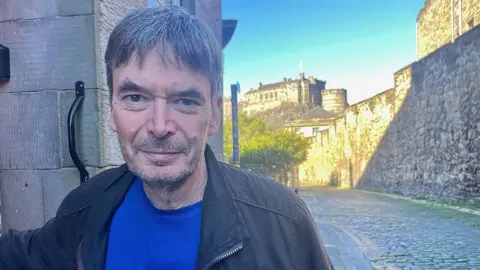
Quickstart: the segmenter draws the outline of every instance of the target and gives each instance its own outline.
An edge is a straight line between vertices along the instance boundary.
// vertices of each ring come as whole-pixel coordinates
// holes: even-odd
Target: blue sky
[[[303,70],[307,77],[311,75],[327,82],[327,88],[344,88],[348,90],[348,102],[352,104],[372,96],[393,86],[393,73],[416,60],[416,17],[425,0],[369,0],[365,1],[353,0],[334,1],[318,0],[222,0],[223,19],[238,19],[237,29],[230,43],[224,51],[224,95],[230,97],[230,84],[240,81],[242,91],[241,95],[250,89],[258,87],[259,82],[265,84],[281,81],[284,77],[295,78],[300,71],[299,63],[303,60]]]

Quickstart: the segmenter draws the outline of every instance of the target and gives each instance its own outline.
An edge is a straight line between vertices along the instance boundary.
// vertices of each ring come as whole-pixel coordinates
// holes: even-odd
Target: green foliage
[[[278,179],[282,179],[290,170],[298,165],[305,160],[310,146],[310,140],[296,133],[285,129],[274,130],[259,117],[249,116],[243,113],[239,113],[239,135],[240,161],[241,167]],[[232,122],[231,118],[224,118],[224,155],[226,161],[232,162],[233,149],[232,134]]]

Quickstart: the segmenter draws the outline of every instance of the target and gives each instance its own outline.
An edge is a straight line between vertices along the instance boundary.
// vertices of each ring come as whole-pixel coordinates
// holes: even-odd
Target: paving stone
[[[471,269],[480,268],[480,258],[475,254],[480,254],[480,217],[446,208],[418,204],[411,202],[354,190],[340,190],[325,188],[314,188],[307,192],[301,192],[301,195],[311,210],[314,217],[320,227],[333,226],[343,231],[354,240],[359,250],[375,269]],[[344,249],[338,247],[340,254],[344,256],[349,253]]]

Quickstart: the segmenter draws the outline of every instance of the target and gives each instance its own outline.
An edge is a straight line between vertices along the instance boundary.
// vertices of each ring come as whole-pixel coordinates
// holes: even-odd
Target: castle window
[[[275,95],[275,98],[278,98],[278,93],[276,91],[274,95]]]
[[[312,136],[315,137],[316,137],[317,133],[318,133],[319,129],[318,127],[314,127],[313,129],[312,127]]]
[[[273,97],[273,93],[271,91],[270,95],[270,99],[274,98]]]

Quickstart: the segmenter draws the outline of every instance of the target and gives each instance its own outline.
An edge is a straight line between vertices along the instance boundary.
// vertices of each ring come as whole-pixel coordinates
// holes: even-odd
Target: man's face
[[[117,132],[124,157],[131,170],[138,175],[148,184],[164,186],[169,186],[181,184],[197,169],[199,162],[203,157],[203,153],[208,137],[215,134],[220,126],[219,99],[212,100],[210,83],[207,78],[186,68],[179,68],[165,64],[153,51],[145,55],[143,64],[140,68],[137,61],[132,60],[127,64],[112,71],[113,78],[112,111],[110,121],[110,125],[113,131]]]

